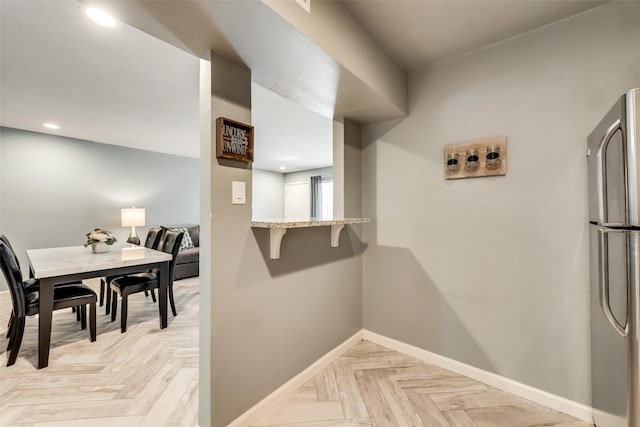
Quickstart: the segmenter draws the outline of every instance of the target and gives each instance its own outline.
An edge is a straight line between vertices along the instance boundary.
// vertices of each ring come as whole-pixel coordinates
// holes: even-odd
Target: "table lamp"
[[[145,209],[132,207],[133,208],[121,208],[121,227],[131,227],[131,233],[127,241],[129,243],[140,245],[140,240],[136,233],[135,228],[137,226],[145,226]]]

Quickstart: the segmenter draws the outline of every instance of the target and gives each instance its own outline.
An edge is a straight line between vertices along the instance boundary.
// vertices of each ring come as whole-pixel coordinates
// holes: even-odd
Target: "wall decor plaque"
[[[444,147],[444,174],[446,179],[454,179],[506,175],[506,137],[497,137],[456,144],[449,144]]]
[[[254,140],[254,127],[250,125],[222,117],[216,118],[216,157],[248,162],[253,162]]]

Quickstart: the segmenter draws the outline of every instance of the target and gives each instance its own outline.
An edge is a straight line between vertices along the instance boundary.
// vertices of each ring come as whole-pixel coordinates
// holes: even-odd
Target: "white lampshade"
[[[121,208],[121,226],[126,227],[145,226],[145,208]]]

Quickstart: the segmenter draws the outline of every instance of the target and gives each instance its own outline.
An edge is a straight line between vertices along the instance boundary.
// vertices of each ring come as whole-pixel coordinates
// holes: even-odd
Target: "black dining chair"
[[[17,263],[18,269],[21,269],[17,255],[10,242],[6,235],[0,235],[0,242],[3,242],[7,247],[10,252],[14,257]],[[14,325],[14,317],[13,310],[10,315],[8,324],[7,329],[6,338],[10,338],[12,332],[12,328]],[[34,281],[32,279],[29,283],[25,282],[25,287],[32,286],[34,285]]]
[[[148,230],[144,246],[151,249],[157,249],[161,241],[164,230],[158,227],[153,227]],[[101,279],[100,288],[100,300],[99,305],[102,306],[104,301],[105,292],[109,287],[111,281],[119,276],[109,276]],[[111,291],[109,290],[106,294],[106,299],[105,314],[110,314],[111,296]],[[154,302],[156,301],[155,294],[151,293]],[[148,296],[148,292],[145,290],[145,296]]]
[[[0,235],[0,242],[3,242],[7,247],[9,251],[15,259],[18,269],[22,272],[20,265],[19,260],[15,251],[7,236],[3,234],[4,235]],[[39,282],[32,278],[24,280],[23,285],[24,283],[25,290],[30,291],[39,290]],[[12,333],[12,329],[14,324],[14,317],[13,310],[10,315],[8,324],[7,329],[6,337],[9,339]],[[77,313],[77,321],[87,321],[82,319],[81,310],[75,310],[75,306],[71,308]],[[56,285],[56,287],[62,286],[66,286],[70,284],[76,285],[82,283],[78,282],[71,283],[65,283]]]
[[[32,316],[39,313],[39,287],[29,289],[25,285],[15,255],[4,242],[0,240],[0,267],[7,282],[11,296],[14,322],[9,339],[8,350],[10,350],[7,366],[14,365],[21,346],[27,316]],[[68,284],[54,287],[54,295],[53,310],[75,307],[79,307],[84,314],[83,321],[81,325],[82,329],[86,329],[86,305],[90,305],[89,316],[90,342],[96,341],[96,309],[97,295],[93,290],[83,284]]]
[[[159,287],[158,271],[151,272],[132,274],[116,278],[111,281],[110,286],[112,293],[111,322],[115,321],[117,306],[117,295],[120,295],[122,300],[121,315],[121,333],[126,332],[127,324],[128,300],[129,295],[146,291],[151,291]],[[168,289],[169,299],[173,315],[177,315],[173,294],[173,273],[176,259],[183,237],[183,232],[169,229],[164,232],[162,240],[158,249],[159,250],[172,255],[168,275],[169,284]]]
[[[164,234],[165,228],[150,228],[145,242],[145,247],[153,249],[157,249],[162,241],[162,238]],[[153,303],[155,303],[156,299],[155,294],[153,290],[150,291]],[[147,298],[149,295],[149,291],[145,291],[144,293]]]
[[[21,271],[21,269],[17,255],[12,245],[6,235],[5,236],[4,234],[0,236],[0,241],[4,243],[7,247],[10,252],[14,257],[18,267]],[[28,288],[33,286],[37,286],[37,281],[33,279],[29,279],[25,281],[25,287]]]

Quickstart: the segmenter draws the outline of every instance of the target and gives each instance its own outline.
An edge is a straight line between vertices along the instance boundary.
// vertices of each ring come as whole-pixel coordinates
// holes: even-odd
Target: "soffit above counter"
[[[250,69],[254,82],[311,110],[330,118],[349,118],[360,123],[366,123],[405,117],[408,111],[406,74],[383,53],[340,2],[320,2],[309,20],[303,16],[296,18],[296,7],[306,14],[295,2],[277,2],[277,7],[269,2],[236,2],[196,0],[187,2],[170,0],[161,2],[137,0],[128,2],[102,2],[103,7],[128,24],[199,57],[205,57],[208,51],[212,50]],[[335,19],[330,24],[325,19]],[[324,32],[318,30],[324,26]]]

